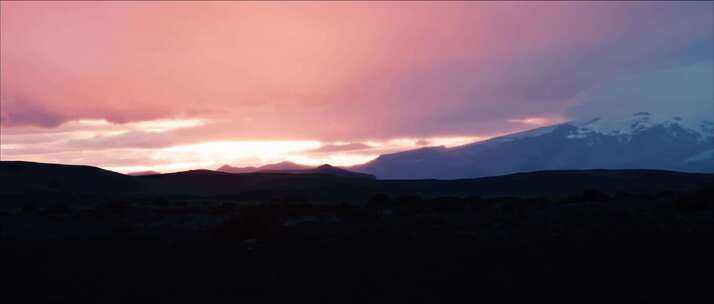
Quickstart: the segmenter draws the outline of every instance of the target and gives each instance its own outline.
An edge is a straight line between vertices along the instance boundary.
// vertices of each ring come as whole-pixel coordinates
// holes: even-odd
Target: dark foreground
[[[287,197],[257,204],[210,201],[179,201],[163,199],[107,204],[90,207],[56,206],[50,209],[26,208],[2,211],[2,298],[22,300],[4,303],[28,303],[34,300],[64,302],[84,300],[98,303],[152,301],[156,303],[237,301],[358,302],[489,302],[520,301],[668,303],[709,302],[712,298],[714,215],[714,191],[705,189],[697,191],[636,194],[589,191],[570,196],[523,198],[444,198],[424,200],[413,196],[388,197],[378,194],[362,205],[313,202],[301,197]]]

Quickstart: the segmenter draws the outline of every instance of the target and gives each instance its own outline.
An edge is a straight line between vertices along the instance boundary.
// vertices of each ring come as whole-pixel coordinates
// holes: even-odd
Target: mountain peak
[[[217,171],[228,173],[248,173],[253,172],[257,169],[254,167],[236,167],[226,164],[217,169]]]
[[[233,169],[234,167],[227,164],[225,164],[223,165],[216,170],[218,171],[223,171]]]
[[[314,168],[311,166],[303,165],[299,164],[289,161],[282,161],[282,162],[271,164],[265,165],[257,168],[259,172],[260,171],[265,171],[286,170],[302,170]]]
[[[670,128],[675,126],[702,137],[710,136],[711,131],[707,126],[712,123],[706,120],[691,118],[686,118],[679,116],[666,115],[642,111],[623,116],[601,117],[597,117],[590,119],[577,120],[566,123],[578,129],[568,136],[573,139],[586,137],[590,134],[617,135],[631,136],[654,127],[660,126]]]
[[[376,174],[379,178],[406,179],[439,178],[443,179],[480,177],[541,170],[582,169],[654,169],[693,172],[711,172],[714,164],[712,148],[714,139],[714,123],[710,119],[676,116],[671,114],[639,111],[613,116],[599,116],[528,130],[465,145],[441,150],[419,149],[383,155],[363,165],[353,167],[362,172]]]
[[[137,176],[154,175],[161,174],[160,172],[148,170],[149,171],[140,171],[127,173],[127,175],[133,176]]]

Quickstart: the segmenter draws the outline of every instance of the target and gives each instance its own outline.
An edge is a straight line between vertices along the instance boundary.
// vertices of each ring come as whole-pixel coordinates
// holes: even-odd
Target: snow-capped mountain
[[[398,179],[429,178],[447,179],[476,177],[542,170],[573,169],[659,169],[692,172],[714,172],[714,124],[711,120],[693,119],[640,112],[620,117],[594,117],[590,119],[574,121],[512,134],[484,141],[451,148],[433,147],[383,155],[368,163],[354,167],[353,170],[373,174],[380,178]]]
[[[614,119],[613,118],[605,119],[598,117],[585,121],[576,121],[569,123],[579,129],[575,132],[567,137],[570,138],[584,138],[594,133],[617,136],[618,134],[623,139],[630,140],[634,136],[653,127],[664,127],[671,131],[682,131],[687,132],[703,141],[712,136],[714,128],[712,121],[691,119],[685,119],[679,116],[666,117],[664,116],[656,116],[647,112],[638,112],[629,117]],[[676,132],[670,135],[677,136]]]

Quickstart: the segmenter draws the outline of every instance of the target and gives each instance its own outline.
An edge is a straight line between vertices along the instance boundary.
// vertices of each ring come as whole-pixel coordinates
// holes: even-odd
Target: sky
[[[514,132],[591,116],[650,111],[714,116],[711,82],[714,58],[714,2],[332,2],[171,2],[167,1],[69,2],[1,1],[0,10],[0,159],[93,165],[121,172],[152,170],[163,172],[202,168],[215,169],[221,165],[254,166],[287,160],[305,164],[351,165],[366,162],[381,154],[427,146],[454,146]]]

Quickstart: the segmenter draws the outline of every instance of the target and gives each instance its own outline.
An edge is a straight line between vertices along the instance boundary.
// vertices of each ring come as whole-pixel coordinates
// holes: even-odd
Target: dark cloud
[[[83,139],[76,139],[67,141],[67,145],[74,148],[93,149],[137,148],[143,148],[145,149],[169,147],[180,143],[171,132],[157,132],[135,131],[130,131],[115,135],[104,135]]]
[[[117,123],[176,117],[202,117],[213,123],[188,129],[163,132],[138,131],[71,141],[73,148],[101,149],[121,147],[154,148],[205,141],[258,139],[263,140],[310,140],[359,142],[404,137],[420,138],[440,136],[488,136],[530,127],[507,121],[529,117],[547,117],[573,113],[572,105],[601,103],[587,93],[619,78],[651,71],[666,70],[712,59],[713,2],[649,2],[497,3],[478,2],[362,5],[356,4],[310,6],[292,5],[247,5],[232,3],[207,7],[197,3],[179,7],[156,6],[140,13],[137,7],[77,6],[72,15],[52,13],[66,10],[48,4],[41,15],[31,9],[3,2],[3,25],[2,64],[2,126],[6,129],[27,125],[55,127],[65,121],[77,119],[104,119]],[[58,33],[51,24],[82,24]],[[104,22],[103,13],[117,17],[117,24]],[[10,93],[37,98],[7,99]],[[25,39],[24,29],[32,30],[35,39]],[[356,148],[327,146],[324,151]],[[602,107],[617,107],[603,100]],[[674,85],[689,78],[673,79]],[[638,104],[649,106],[644,98]]]
[[[431,143],[431,142],[425,139],[419,139],[416,143],[416,145],[420,146],[424,146],[432,144]]]
[[[0,103],[0,125],[7,127],[25,126],[32,125],[44,127],[56,127],[64,122],[66,118],[33,99],[28,98],[6,97]]]
[[[655,114],[677,116],[693,119],[704,119],[711,120],[714,115],[714,61],[701,61],[686,66],[650,71],[613,79],[582,93],[580,103],[567,110],[568,115],[575,118],[586,119],[598,116],[611,116],[628,115],[639,112],[651,112]]]
[[[328,144],[324,145],[320,148],[308,151],[310,153],[323,153],[338,152],[355,151],[364,150],[372,148],[372,147],[366,144],[362,143],[349,143],[345,144]]]

